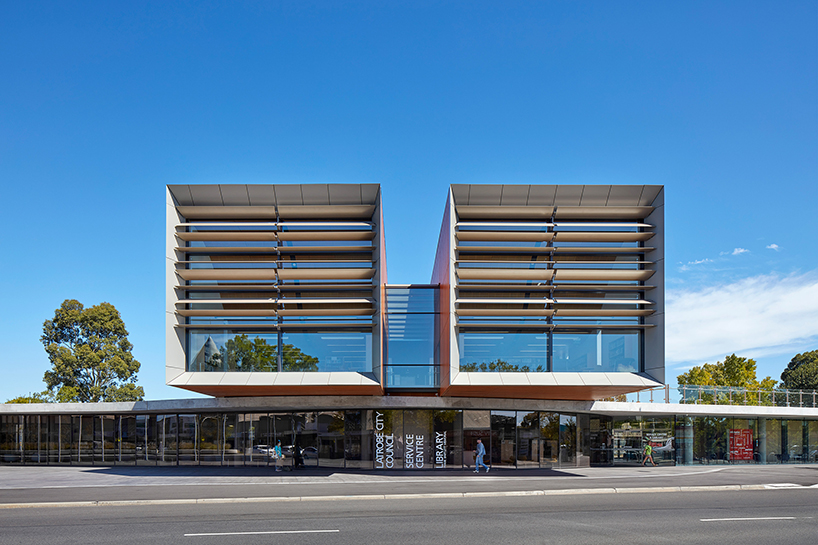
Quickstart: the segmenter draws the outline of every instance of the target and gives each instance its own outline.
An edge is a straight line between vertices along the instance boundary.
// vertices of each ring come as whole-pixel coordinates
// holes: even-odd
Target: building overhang
[[[382,396],[384,392],[382,387],[371,373],[343,372],[280,372],[276,373],[262,372],[185,372],[168,382],[169,385],[199,393],[219,397],[274,396]]]
[[[663,386],[645,374],[631,373],[556,373],[502,372],[490,373],[480,372],[459,372],[453,379],[442,395],[448,397],[516,398],[546,400],[589,400],[605,398]]]

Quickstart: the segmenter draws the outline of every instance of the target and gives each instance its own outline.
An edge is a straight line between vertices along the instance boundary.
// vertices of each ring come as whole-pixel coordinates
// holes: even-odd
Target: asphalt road
[[[207,498],[251,498],[407,494],[486,493],[518,491],[598,490],[602,489],[756,485],[818,486],[818,465],[734,466],[725,465],[642,468],[578,468],[555,471],[521,470],[494,470],[487,474],[475,475],[468,471],[403,472],[390,474],[361,471],[314,471],[279,473],[265,468],[108,468],[46,466],[0,467],[0,505],[28,502],[114,501]]]
[[[110,543],[143,545],[147,543],[201,545],[232,543],[263,544],[415,544],[442,543],[457,545],[612,543],[643,544],[697,544],[742,545],[763,544],[814,545],[818,539],[818,489],[793,489],[733,492],[554,496],[407,500],[331,501],[161,506],[73,507],[0,510],[0,544],[81,544]]]

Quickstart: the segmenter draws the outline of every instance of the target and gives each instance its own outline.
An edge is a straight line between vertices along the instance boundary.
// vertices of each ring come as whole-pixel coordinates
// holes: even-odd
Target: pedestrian
[[[646,462],[649,460],[654,467],[657,466],[653,458],[652,453],[652,447],[648,441],[643,450],[643,455],[642,466],[645,466]]]
[[[486,467],[486,473],[488,473],[490,469],[483,461],[483,457],[485,456],[486,452],[482,440],[478,438],[477,441],[477,446],[475,452],[475,468],[474,472],[479,473],[480,466]]]
[[[275,471],[278,472],[282,471],[282,465],[284,456],[282,450],[281,446],[281,442],[282,441],[278,440],[276,445],[274,448],[274,455],[276,468]]]

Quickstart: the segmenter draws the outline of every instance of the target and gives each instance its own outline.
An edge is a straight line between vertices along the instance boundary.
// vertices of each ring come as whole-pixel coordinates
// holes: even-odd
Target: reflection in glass
[[[122,416],[118,418],[119,434],[120,432],[119,441],[118,463],[125,465],[134,465],[136,462],[137,434],[136,429],[136,416]]]
[[[491,411],[491,448],[487,450],[489,454],[490,465],[494,465],[510,467],[516,467],[516,415],[515,411]]]
[[[488,332],[459,332],[458,337],[458,344],[460,355],[460,372],[545,372],[547,368],[547,343],[548,337],[545,332],[533,332],[514,331],[506,333]]]
[[[391,388],[406,388],[410,389],[417,388],[431,389],[437,387],[438,383],[437,379],[439,368],[435,366],[421,365],[391,365],[384,366],[386,377],[386,387]]]
[[[188,334],[188,370],[202,372],[211,371],[248,372],[253,371],[272,372],[277,371],[277,353],[278,337],[276,332],[257,333],[253,332],[240,332],[225,330],[190,330]]]
[[[569,332],[554,332],[553,337],[553,372],[638,372],[640,359],[639,350],[639,331],[623,330],[601,330],[580,330]]]
[[[177,422],[176,415],[159,415],[156,417],[157,423],[157,461],[158,465],[176,465],[177,457]]]
[[[462,413],[458,410],[436,410],[432,412],[433,424],[433,446],[434,450],[433,463],[435,469],[458,468],[462,466]]]
[[[577,444],[577,421],[575,415],[560,414],[560,466],[570,466],[576,464]]]
[[[344,442],[345,463],[347,468],[373,468],[372,448],[373,444],[372,411],[359,411],[344,411],[344,431],[345,435]]]
[[[517,466],[521,468],[530,468],[539,467],[540,451],[540,426],[539,413],[535,411],[531,412],[517,411]]]
[[[196,446],[196,434],[197,430],[196,415],[178,415],[178,422],[179,434],[178,455],[179,465],[194,465],[198,464],[198,454]]]
[[[436,360],[434,343],[435,323],[435,314],[390,314],[385,317],[388,333],[386,364],[434,364]]]
[[[137,465],[156,465],[157,461],[157,425],[155,416],[147,415],[136,415],[136,447]]]
[[[318,467],[318,424],[317,413],[313,412],[293,413],[294,439],[294,443],[288,448],[286,445],[283,450],[288,451],[292,454],[293,463],[295,468],[304,467]]]
[[[559,413],[540,412],[540,430],[541,442],[540,467],[551,467],[559,465],[560,439],[560,418]]]
[[[365,372],[372,370],[372,334],[368,332],[330,332],[304,333],[282,332],[283,348],[283,371],[313,371],[336,372],[344,371]]]
[[[343,411],[318,412],[318,432],[317,463],[319,467],[327,467],[344,468],[344,432],[345,428],[344,415]]]

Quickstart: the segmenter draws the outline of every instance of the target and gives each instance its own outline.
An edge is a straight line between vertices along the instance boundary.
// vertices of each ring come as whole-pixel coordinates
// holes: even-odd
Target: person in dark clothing
[[[306,467],[304,465],[303,452],[299,444],[295,444],[293,448],[294,468],[298,469]]]

